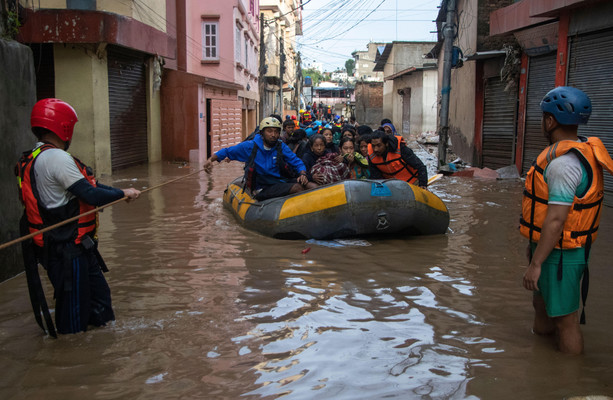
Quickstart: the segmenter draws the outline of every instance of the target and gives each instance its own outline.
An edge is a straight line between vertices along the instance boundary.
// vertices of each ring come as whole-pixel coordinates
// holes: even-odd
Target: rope
[[[122,198],[98,207],[94,209],[47,227],[37,231],[5,243],[0,246],[0,250],[21,242],[32,238],[36,236],[52,230],[69,223],[79,219],[80,218],[87,215],[98,212],[103,209],[111,206],[128,199],[129,197],[125,196]],[[141,194],[158,188],[204,171],[204,168],[197,171],[148,188],[141,191]]]

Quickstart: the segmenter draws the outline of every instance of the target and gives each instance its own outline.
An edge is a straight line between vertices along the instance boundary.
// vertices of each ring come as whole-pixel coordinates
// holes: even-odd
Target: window
[[[242,31],[242,27],[237,21],[235,29],[235,60],[238,64],[242,61],[241,58],[241,45],[242,47],[241,39]]]
[[[218,61],[219,59],[219,49],[218,26],[219,25],[218,21],[203,20],[202,23],[202,59],[206,61],[211,61],[209,60]]]
[[[245,68],[249,69],[249,41],[248,36],[245,36]]]

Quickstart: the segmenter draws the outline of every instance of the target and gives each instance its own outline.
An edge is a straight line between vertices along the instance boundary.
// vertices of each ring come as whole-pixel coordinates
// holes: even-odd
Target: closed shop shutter
[[[108,75],[109,97],[111,158],[112,171],[134,165],[148,162],[146,77],[145,58],[143,54],[130,50],[109,45],[108,52]]]
[[[241,142],[241,124],[242,102],[238,100],[225,100],[211,99],[211,114],[210,118],[211,124],[211,132],[210,130],[212,152],[215,152],[223,148],[237,144]]]
[[[529,58],[529,66],[527,88],[526,122],[523,153],[522,174],[526,174],[535,159],[549,144],[545,138],[541,130],[541,119],[542,113],[540,107],[540,102],[546,93],[555,88],[556,58],[556,51],[550,54]]]
[[[489,168],[496,169],[508,166],[514,164],[514,152],[517,100],[516,90],[504,91],[505,83],[501,81],[499,77],[494,77],[487,80],[486,84],[483,122],[482,147],[482,165]]]
[[[613,149],[613,30],[571,37],[571,44],[568,77],[568,85],[576,87],[587,93],[592,102],[592,113],[587,125],[579,125],[579,134],[585,136],[595,136],[600,138],[610,153]],[[613,177],[605,171],[605,203],[613,206]]]

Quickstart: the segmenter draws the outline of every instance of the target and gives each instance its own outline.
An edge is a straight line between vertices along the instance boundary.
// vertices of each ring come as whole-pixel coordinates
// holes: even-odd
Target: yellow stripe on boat
[[[225,195],[228,196],[227,202],[232,195],[232,207],[237,213],[242,220],[244,220],[246,213],[250,206],[253,200],[247,193],[243,191],[241,187],[232,184],[229,189]]]
[[[306,214],[341,205],[347,204],[347,200],[345,190],[345,185],[341,184],[319,189],[308,193],[302,193],[298,196],[292,197],[285,201],[280,211],[279,220]]]
[[[430,207],[441,211],[447,213],[448,211],[442,200],[432,193],[426,190],[422,189],[417,186],[409,185],[414,193],[415,200],[424,204]]]

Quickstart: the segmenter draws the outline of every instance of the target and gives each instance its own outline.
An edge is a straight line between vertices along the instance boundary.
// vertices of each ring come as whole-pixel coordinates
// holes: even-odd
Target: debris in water
[[[327,240],[323,240],[309,239],[305,243],[313,244],[325,247],[337,248],[344,247],[362,247],[371,246],[371,243],[365,240],[353,239],[345,239]]]
[[[168,373],[166,372],[154,376],[147,379],[145,383],[148,384],[152,384],[161,382]]]

